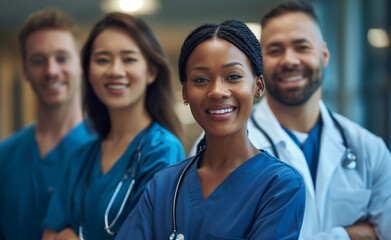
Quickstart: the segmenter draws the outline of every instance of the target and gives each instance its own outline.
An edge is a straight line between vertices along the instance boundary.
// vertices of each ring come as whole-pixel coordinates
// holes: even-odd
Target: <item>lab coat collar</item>
[[[304,155],[302,151],[294,142],[288,135],[282,127],[273,113],[267,103],[266,98],[263,98],[254,112],[256,120],[267,133],[275,144],[280,156],[281,160],[289,164],[299,171],[303,178],[305,182],[307,190],[307,198],[315,199],[315,195],[314,186],[308,165]],[[263,145],[271,150],[271,143],[266,141]]]

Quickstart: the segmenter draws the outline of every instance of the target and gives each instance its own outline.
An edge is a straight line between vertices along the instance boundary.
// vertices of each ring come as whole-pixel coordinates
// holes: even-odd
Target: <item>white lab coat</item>
[[[367,221],[373,223],[379,240],[391,239],[391,155],[383,140],[346,118],[336,113],[333,114],[344,130],[350,147],[357,155],[357,168],[353,170],[345,169],[341,164],[345,151],[341,134],[334,124],[323,102],[319,101],[323,125],[321,140],[316,185],[315,191],[310,171],[303,153],[282,128],[270,109],[264,97],[260,103],[254,106],[254,116],[256,121],[271,138],[276,146],[281,160],[295,167],[303,176],[306,186],[306,207],[300,237],[302,239],[331,240],[350,239],[347,233],[343,227],[351,225],[358,221]],[[248,123],[249,138],[256,147],[274,154],[270,143],[267,139],[254,125],[250,119]],[[203,135],[202,133],[189,155],[194,155],[197,144]]]
[[[303,176],[306,186],[306,208],[300,237],[304,239],[350,239],[342,226],[349,226],[360,220],[373,223],[379,239],[391,239],[391,155],[383,140],[341,115],[334,113],[334,115],[344,130],[350,147],[357,154],[357,169],[349,170],[343,167],[341,163],[345,150],[342,138],[340,133],[334,124],[323,102],[319,102],[323,124],[315,191],[308,165],[303,153],[282,128],[270,109],[265,98],[255,107],[254,116],[256,121],[269,135],[276,146],[281,160],[295,167]],[[264,149],[273,154],[270,142],[265,137],[254,125],[250,119],[248,123],[249,138],[256,147]]]

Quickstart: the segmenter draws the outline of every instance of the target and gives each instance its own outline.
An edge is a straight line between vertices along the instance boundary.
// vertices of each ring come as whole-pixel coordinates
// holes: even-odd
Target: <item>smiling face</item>
[[[138,45],[128,32],[124,30],[115,28],[109,28],[100,33],[95,40],[92,47],[92,52],[90,60],[89,76],[89,80],[95,93],[102,102],[110,109],[134,107],[134,106],[143,107],[146,93],[147,86],[154,81],[156,75],[149,70],[147,61]]]
[[[68,104],[76,95],[80,86],[81,76],[81,67],[78,52],[74,38],[71,32],[63,30],[45,30],[47,29],[34,32],[27,37],[25,44],[26,56],[23,62],[23,72],[27,80],[31,85],[38,98],[40,106],[57,107]]]
[[[275,100],[282,104],[292,106],[300,105],[308,101],[313,96],[315,92],[319,91],[313,101],[318,101],[320,97],[321,86],[323,77],[323,68],[327,66],[330,56],[326,45],[323,41],[319,26],[309,17],[305,13],[295,12],[281,15],[269,20],[262,30],[262,42],[264,66],[264,74],[266,85],[268,92],[268,99],[273,101]]]
[[[186,67],[186,81],[183,86],[183,99],[189,103],[193,115],[196,120],[205,131],[206,134],[210,134],[216,136],[226,136],[235,133],[240,130],[246,131],[246,125],[248,118],[251,113],[253,104],[253,97],[259,95],[260,91],[263,91],[263,79],[254,75],[250,61],[244,53],[232,44],[227,41],[220,39],[209,39],[199,44],[193,51],[188,59]]]

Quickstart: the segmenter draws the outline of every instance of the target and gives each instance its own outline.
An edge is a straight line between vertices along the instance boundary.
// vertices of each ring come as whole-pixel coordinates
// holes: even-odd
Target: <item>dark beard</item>
[[[316,71],[314,75],[311,69],[306,69],[303,73],[303,75],[311,77],[307,83],[304,87],[304,89],[298,88],[293,88],[286,92],[281,91],[274,85],[271,86],[266,83],[266,88],[268,93],[275,99],[282,104],[288,106],[299,106],[303,104],[309,100],[316,91],[322,84],[323,78],[323,68],[320,64],[320,67]],[[272,81],[277,81],[277,74],[272,74]],[[299,71],[294,69],[284,70],[285,71]],[[301,92],[294,93],[298,91]]]

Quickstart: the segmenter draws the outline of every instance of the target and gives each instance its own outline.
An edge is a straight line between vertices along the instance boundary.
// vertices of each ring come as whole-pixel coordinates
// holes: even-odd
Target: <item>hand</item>
[[[373,227],[372,224],[364,222],[357,222],[355,224],[345,228],[351,240],[377,240],[377,237]]]
[[[57,234],[57,235],[55,239],[56,240],[79,240],[78,236],[77,235],[73,230],[72,228],[66,228],[62,230]]]

